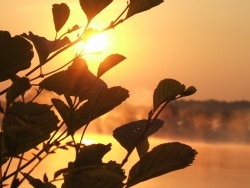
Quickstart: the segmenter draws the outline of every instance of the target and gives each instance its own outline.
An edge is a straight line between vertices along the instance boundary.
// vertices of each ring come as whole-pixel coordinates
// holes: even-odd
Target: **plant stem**
[[[13,159],[13,157],[10,157],[10,159],[7,166],[2,179],[7,176],[8,171],[11,163]]]
[[[119,20],[122,16],[128,9],[130,5],[130,2],[126,7],[117,18],[113,21],[111,23],[108,27],[103,30],[104,31],[115,27],[120,23],[121,23],[122,20]]]
[[[19,164],[18,162],[17,168],[15,172],[16,172],[13,178],[12,182],[14,182],[17,178],[19,172],[18,169],[20,168],[22,161],[24,153],[24,151],[21,155],[20,159],[19,160]],[[19,185],[20,185],[20,184],[19,183]]]
[[[45,61],[45,63],[41,64],[40,64],[35,67],[25,75],[27,77],[41,67],[50,61],[58,55],[64,51],[80,41],[81,41],[81,38],[79,38],[77,39],[68,45],[62,48],[56,52]]]
[[[41,149],[33,158],[23,165],[21,166],[15,171],[8,175],[4,175],[2,179],[0,180],[0,184],[1,183],[13,176],[18,172],[22,170],[28,166],[39,157],[40,157],[42,153],[47,152],[43,149]],[[50,148],[55,145],[55,143],[59,141],[59,139],[67,130],[65,131],[57,138],[53,141],[54,142],[47,145],[50,147]],[[66,137],[60,140],[61,141],[67,137],[66,135]],[[9,166],[8,164],[8,166],[7,169]]]
[[[39,161],[31,168],[27,174],[31,174],[35,169],[42,161],[43,160],[51,153],[46,153],[42,158],[41,156],[41,160],[37,160]],[[25,176],[19,181],[20,185],[26,178],[26,176]],[[57,147],[53,149],[52,152],[54,152],[59,148]]]
[[[35,156],[30,160],[18,169],[18,171],[20,171],[27,167],[29,165],[36,159],[44,152],[46,151],[43,149],[37,153],[36,156]],[[3,176],[2,182],[8,179],[14,175],[15,175],[16,171],[14,172],[13,172],[10,174],[4,177]]]
[[[48,142],[49,145],[50,143],[55,136],[63,125],[64,125],[64,120],[58,127],[56,131],[55,131],[51,137]]]
[[[87,124],[86,124],[83,131],[81,136],[80,143],[81,144],[85,133],[88,127],[89,123]]]
[[[62,66],[57,69],[54,70],[48,73],[42,75],[45,76],[46,76],[54,73],[60,70],[68,65],[77,57],[79,56],[77,56],[75,57],[71,60]]]
[[[38,91],[37,89],[37,94],[30,100],[31,102],[35,100],[35,98],[37,98],[39,96],[43,89],[39,89]]]

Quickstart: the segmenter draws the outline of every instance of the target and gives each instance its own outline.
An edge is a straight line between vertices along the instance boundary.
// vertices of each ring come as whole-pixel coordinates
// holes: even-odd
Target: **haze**
[[[249,9],[250,5],[250,0],[188,0],[168,0],[159,6],[149,11],[136,15],[113,30],[107,33],[110,39],[107,51],[98,58],[91,57],[89,61],[99,61],[107,55],[113,53],[120,53],[127,57],[127,59],[103,77],[110,85],[121,85],[130,90],[131,96],[130,101],[135,103],[144,104],[151,104],[151,97],[154,89],[160,80],[166,78],[174,78],[188,86],[193,85],[198,88],[198,92],[191,98],[202,100],[211,99],[231,101],[238,100],[250,100],[250,89],[247,84],[249,79],[250,67],[250,13]],[[36,34],[45,36],[51,40],[55,37],[51,8],[53,3],[60,3],[63,1],[52,1],[48,0],[35,2],[30,0],[22,1],[1,1],[0,28],[3,30],[8,30],[13,35],[19,34],[30,31]],[[100,18],[95,19],[92,27],[97,28],[103,28],[101,21],[109,23],[125,5],[127,1],[115,0],[113,4],[105,11],[100,14]],[[66,30],[74,24],[84,25],[85,17],[78,5],[78,0],[67,1],[71,9],[71,17],[68,24],[64,29]]]

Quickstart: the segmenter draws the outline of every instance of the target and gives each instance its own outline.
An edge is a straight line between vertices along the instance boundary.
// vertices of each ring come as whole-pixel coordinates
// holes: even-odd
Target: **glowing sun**
[[[85,44],[85,50],[84,48],[85,53],[95,53],[104,51],[107,46],[107,35],[106,37],[105,33],[101,33],[96,35],[91,36]]]
[[[95,143],[95,140],[91,139],[83,139],[82,143],[87,146]]]

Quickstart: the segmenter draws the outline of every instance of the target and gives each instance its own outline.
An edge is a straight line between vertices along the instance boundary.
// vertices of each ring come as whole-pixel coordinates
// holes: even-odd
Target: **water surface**
[[[233,188],[237,187],[244,188],[249,188],[250,184],[250,145],[236,144],[210,144],[204,143],[182,142],[191,146],[197,150],[198,154],[194,162],[191,166],[184,169],[169,173],[134,186],[136,188],[164,188],[162,187],[171,188]],[[68,161],[74,161],[74,153],[72,149],[72,152],[60,152],[47,158],[36,170],[33,175],[41,179],[45,171],[51,180],[53,178],[53,174],[56,170],[67,166]],[[114,160],[120,163],[126,154],[126,152],[112,137],[96,135],[91,135],[85,138],[90,142],[102,143],[106,144],[112,142],[112,151],[106,155],[104,159],[105,161]],[[126,172],[139,159],[135,151],[130,158],[128,164],[125,165]],[[158,144],[169,141],[158,139],[150,139],[151,147],[153,147]],[[60,188],[61,183],[56,183]],[[26,183],[25,187],[29,187]],[[50,172],[49,169],[53,169]]]

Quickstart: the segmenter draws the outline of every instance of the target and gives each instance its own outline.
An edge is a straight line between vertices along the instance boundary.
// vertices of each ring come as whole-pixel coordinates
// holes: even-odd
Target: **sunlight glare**
[[[103,33],[101,33],[90,37],[86,43],[85,48],[85,53],[95,53],[104,51],[107,45],[107,36]]]
[[[95,143],[95,140],[91,139],[83,139],[82,144],[86,145],[87,146]]]

